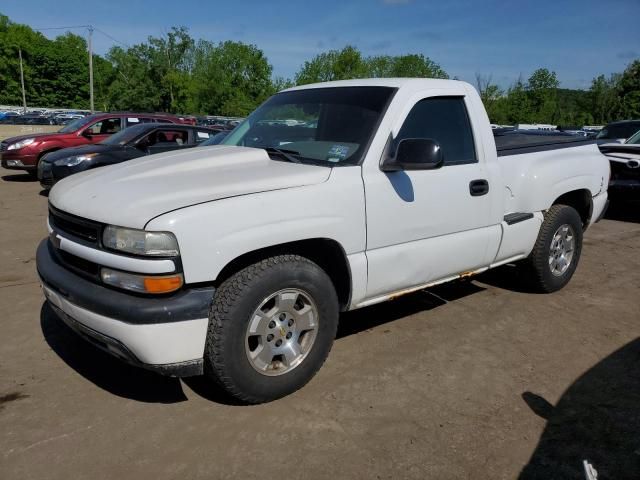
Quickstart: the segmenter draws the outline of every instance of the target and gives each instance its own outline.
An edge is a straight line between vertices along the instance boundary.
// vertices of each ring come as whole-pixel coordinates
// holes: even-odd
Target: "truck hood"
[[[271,159],[263,149],[229,146],[210,146],[148,156],[123,163],[91,170],[68,177],[57,183],[50,192],[49,201],[54,207],[77,216],[105,223],[134,228],[142,228],[151,219],[166,212],[197,204],[236,196],[322,183],[328,179],[331,169],[326,167],[291,163]]]

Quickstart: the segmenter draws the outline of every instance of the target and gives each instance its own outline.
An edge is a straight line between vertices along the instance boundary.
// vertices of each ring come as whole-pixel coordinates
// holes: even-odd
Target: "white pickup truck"
[[[227,137],[222,145],[162,154],[75,175],[58,183],[49,194],[48,238],[38,246],[37,266],[47,300],[68,325],[97,346],[130,363],[174,376],[205,375],[243,402],[256,403],[277,399],[300,388],[319,370],[332,347],[340,313],[395,298],[400,295],[518,261],[529,272],[532,284],[547,293],[560,289],[571,279],[579,260],[584,229],[601,217],[606,206],[610,164],[593,143],[544,136],[494,135],[479,96],[469,84],[458,81],[418,79],[370,79],[307,85],[280,92],[265,102]]]

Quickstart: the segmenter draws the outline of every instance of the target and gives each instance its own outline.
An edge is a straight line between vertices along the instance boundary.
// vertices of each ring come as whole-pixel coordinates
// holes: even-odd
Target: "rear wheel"
[[[246,403],[261,403],[285,396],[304,386],[322,366],[332,346],[338,324],[338,299],[330,278],[319,266],[307,259],[296,255],[282,255],[268,258],[243,269],[224,282],[216,292],[209,316],[209,327],[205,352],[205,374],[220,385],[233,396]]]
[[[578,213],[574,208],[564,205],[553,205],[546,213],[534,247],[528,259],[528,263],[532,274],[532,279],[535,289],[544,292],[554,292],[564,287],[569,281],[575,272],[581,253],[583,232],[581,219]]]

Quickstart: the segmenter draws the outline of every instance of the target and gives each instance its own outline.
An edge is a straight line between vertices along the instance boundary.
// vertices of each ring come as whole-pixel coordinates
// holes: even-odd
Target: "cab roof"
[[[421,90],[429,88],[445,88],[459,87],[462,85],[470,85],[466,82],[455,80],[420,78],[369,78],[365,79],[358,79],[331,81],[302,85],[283,90],[290,91],[317,88],[346,87],[388,87],[400,89]]]

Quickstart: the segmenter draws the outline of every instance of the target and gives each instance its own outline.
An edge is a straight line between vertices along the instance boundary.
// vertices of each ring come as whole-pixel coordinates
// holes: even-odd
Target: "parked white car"
[[[395,298],[401,295],[520,260],[537,289],[551,293],[567,284],[579,263],[584,229],[601,217],[607,202],[608,162],[595,146],[579,138],[506,134],[496,140],[479,96],[471,85],[460,81],[416,79],[375,79],[332,82],[298,87],[274,95],[243,122],[220,145],[157,155],[74,175],[56,184],[50,193],[49,238],[38,247],[37,266],[46,297],[64,321],[90,341],[123,360],[173,376],[204,375],[247,404],[273,400],[299,389],[315,375],[328,355],[336,333],[339,313]],[[265,122],[294,117],[305,123],[294,126]]]

